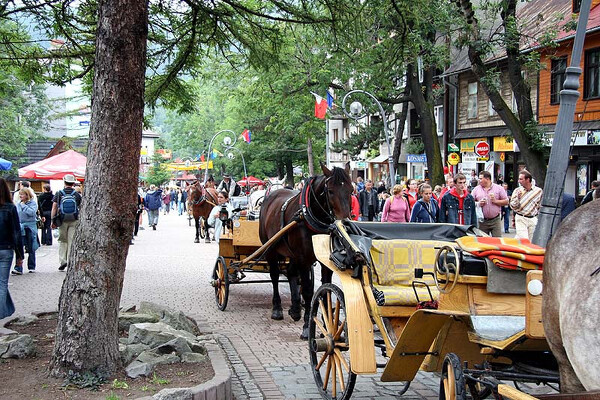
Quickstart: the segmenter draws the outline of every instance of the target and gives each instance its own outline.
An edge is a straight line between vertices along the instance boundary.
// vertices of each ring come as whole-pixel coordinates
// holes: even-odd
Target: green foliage
[[[94,391],[99,390],[100,386],[106,382],[106,378],[103,374],[99,374],[94,372],[86,372],[82,373],[74,372],[70,370],[68,374],[63,383],[63,387],[74,386],[83,389],[89,389]]]
[[[106,397],[106,400],[120,400],[120,397],[118,396],[112,392]]]
[[[546,144],[545,134],[540,128],[536,120],[532,120],[526,122],[524,131],[529,139],[529,147],[532,151],[543,153],[548,151]]]
[[[157,376],[155,372],[154,371],[151,381],[150,381],[152,384],[163,385],[169,384],[171,382],[167,379],[161,378]]]
[[[128,383],[125,381],[121,381],[117,379],[114,379],[112,383],[112,388],[115,389],[128,389],[129,387]]]
[[[425,152],[425,148],[424,144],[422,140],[418,138],[414,138],[410,139],[406,142],[405,147],[406,153],[411,154],[422,154]]]
[[[153,185],[160,186],[169,181],[172,177],[171,172],[167,170],[166,163],[161,162],[163,161],[162,157],[159,153],[155,153],[151,158],[152,166],[148,170],[146,181],[148,185],[155,184]]]

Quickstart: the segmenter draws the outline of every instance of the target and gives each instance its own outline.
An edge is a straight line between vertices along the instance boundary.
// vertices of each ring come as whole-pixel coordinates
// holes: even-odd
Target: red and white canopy
[[[247,176],[249,177],[244,177],[238,180],[237,182],[240,186],[244,187],[248,182],[249,185],[253,185],[264,184],[264,181],[261,180],[253,176]]]
[[[86,164],[87,160],[85,156],[73,150],[69,150],[60,154],[45,159],[25,167],[19,169],[18,174],[20,178],[34,179],[57,180],[62,179],[65,175],[70,174],[74,175],[77,180],[83,181],[85,176]]]

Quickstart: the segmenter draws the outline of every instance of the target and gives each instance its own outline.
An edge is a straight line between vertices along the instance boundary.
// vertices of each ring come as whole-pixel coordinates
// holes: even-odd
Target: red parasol
[[[19,169],[18,174],[20,178],[34,179],[57,180],[62,179],[65,175],[70,174],[74,175],[76,179],[83,181],[85,176],[86,164],[86,157],[72,149],[62,153]]]
[[[251,185],[265,184],[263,183],[265,182],[253,176],[250,176],[242,178],[236,182],[243,187],[248,183]]]

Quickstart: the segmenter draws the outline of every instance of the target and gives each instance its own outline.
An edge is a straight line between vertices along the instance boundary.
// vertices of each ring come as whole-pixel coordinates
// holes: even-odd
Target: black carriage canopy
[[[412,240],[430,240],[453,241],[461,237],[468,236],[480,236],[479,230],[473,226],[437,223],[391,223],[369,222],[357,222],[348,220],[343,222],[347,232],[354,235],[365,236],[375,240],[407,239]]]

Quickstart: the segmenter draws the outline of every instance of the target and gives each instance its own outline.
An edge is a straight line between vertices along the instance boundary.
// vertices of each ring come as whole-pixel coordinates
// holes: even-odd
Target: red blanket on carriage
[[[545,249],[532,243],[527,239],[466,236],[455,240],[462,250],[480,257],[487,257],[496,265],[500,268],[512,270],[541,270],[544,261]]]

